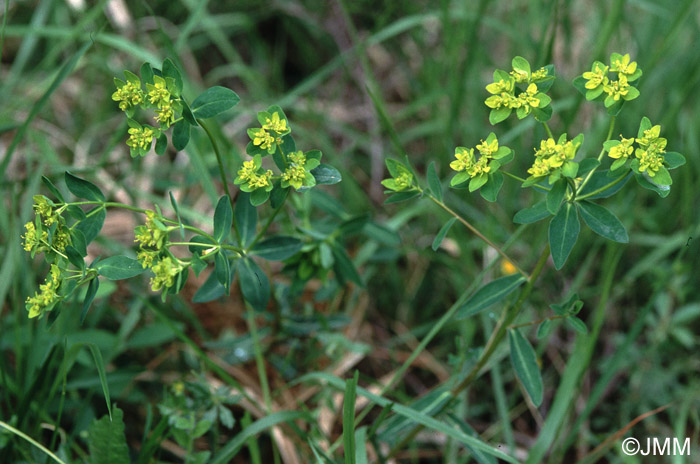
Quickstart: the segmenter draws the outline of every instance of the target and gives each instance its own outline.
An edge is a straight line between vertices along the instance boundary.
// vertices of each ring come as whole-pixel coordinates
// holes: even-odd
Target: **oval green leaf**
[[[585,223],[596,233],[610,240],[621,243],[628,243],[629,238],[624,226],[614,214],[604,207],[588,201],[583,201],[578,203],[581,215]]]
[[[303,243],[297,238],[289,236],[272,236],[258,243],[252,248],[251,253],[268,260],[282,261],[294,255],[301,250]]]
[[[125,256],[113,256],[100,261],[99,261],[96,267],[98,274],[110,280],[120,280],[130,278],[138,275],[144,272],[145,270],[139,261]]]
[[[197,97],[192,103],[192,112],[196,118],[207,119],[215,116],[235,106],[240,100],[239,96],[232,90],[221,86],[215,86],[208,89]]]
[[[576,208],[570,203],[566,203],[552,220],[549,227],[549,240],[551,253],[555,267],[557,270],[562,268],[575,244],[580,230],[580,224]]]

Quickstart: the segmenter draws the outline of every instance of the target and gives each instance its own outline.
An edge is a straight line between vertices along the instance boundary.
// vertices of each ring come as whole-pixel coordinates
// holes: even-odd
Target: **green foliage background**
[[[193,345],[257,376],[240,302],[219,309],[192,305],[183,297],[164,305],[147,291],[145,279],[102,285],[86,323],[78,325],[81,300],[62,306],[64,339],[46,323],[27,319],[23,303],[47,273],[21,250],[22,225],[31,218],[32,195],[42,191],[41,175],[59,180],[66,169],[99,185],[109,195],[136,204],[168,203],[168,191],[174,191],[186,220],[208,223],[220,192],[215,158],[204,138],[196,136],[183,154],[131,160],[125,144],[127,125],[112,99],[113,78],[147,60],[159,64],[166,55],[177,59],[188,77],[184,94],[191,99],[209,86],[222,85],[237,91],[242,102],[218,121],[232,179],[248,141],[244,133],[259,112],[273,103],[282,106],[294,125],[298,144],[321,148],[325,159],[343,172],[343,183],[324,190],[340,201],[347,217],[368,212],[378,223],[398,233],[401,243],[372,249],[359,238],[349,243],[368,287],[352,287],[329,304],[313,305],[312,294],[294,310],[305,317],[343,315],[350,326],[323,329],[326,336],[342,334],[335,345],[315,339],[275,340],[262,328],[262,345],[273,353],[270,366],[283,372],[274,378],[273,392],[283,390],[289,380],[320,369],[352,352],[360,352],[360,385],[371,385],[395,370],[417,342],[495,256],[486,255],[482,243],[456,224],[437,253],[429,246],[448,217],[425,201],[383,206],[384,158],[406,155],[421,174],[433,160],[442,179],[447,179],[455,145],[474,146],[491,131],[516,152],[513,170],[523,172],[530,165],[532,149],[545,134],[531,117],[520,124],[513,118],[492,128],[484,102],[493,68],[507,68],[513,55],[525,56],[535,67],[554,62],[559,76],[552,89],[555,134],[586,132],[585,153],[597,153],[608,125],[603,108],[586,102],[569,83],[596,59],[605,61],[611,52],[630,53],[644,71],[638,99],[625,105],[615,133],[634,134],[643,115],[660,125],[671,150],[685,154],[688,164],[673,172],[674,186],[666,200],[630,184],[607,205],[628,228],[630,244],[608,243],[586,230],[563,269],[555,273],[550,265],[522,323],[547,316],[547,307],[576,291],[586,305],[579,315],[595,331],[586,337],[562,326],[535,348],[544,376],[544,403],[538,411],[525,402],[509,365],[494,363],[453,411],[489,442],[502,442],[543,455],[551,448],[550,462],[575,462],[640,415],[669,404],[668,409],[644,419],[627,436],[693,437],[695,455],[700,431],[699,285],[700,229],[697,180],[700,176],[700,6],[697,1],[464,1],[420,2],[222,1],[89,2],[48,0],[23,2],[5,1],[1,7],[3,40],[0,73],[0,256],[0,419],[75,456],[88,449],[80,434],[107,412],[95,365],[88,349],[74,353],[75,366],[61,386],[62,349],[79,342],[94,343],[103,354],[112,399],[122,406],[129,443],[140,442],[147,415],[145,404],[161,401],[166,385],[200,367]],[[496,244],[512,241],[511,252],[530,268],[546,239],[546,223],[523,229],[512,223],[514,212],[532,204],[532,194],[507,181],[496,205],[463,190],[446,192],[445,202],[480,227]],[[407,405],[435,387],[482,344],[498,308],[483,317],[452,321],[388,397]],[[132,230],[108,221],[94,253],[113,254],[132,248]],[[470,455],[450,441],[442,445],[417,442],[414,450],[434,450],[419,462],[468,462]],[[39,459],[19,439],[1,434],[0,462]],[[42,431],[40,423],[55,424],[60,401],[65,401],[59,441]],[[313,412],[334,398],[330,386],[306,406]],[[615,441],[602,452],[608,462],[625,462]],[[302,459],[314,459],[307,442],[322,442],[314,431],[300,445]],[[316,207],[333,211],[337,204],[315,197]],[[271,455],[270,439],[261,439],[258,454]],[[552,407],[556,393],[568,407],[563,412]],[[314,342],[322,346],[328,359],[313,355]],[[251,443],[237,463],[257,453]],[[180,462],[163,450],[163,462]],[[237,405],[233,413],[241,422],[244,410]],[[560,428],[549,420],[561,413]],[[162,363],[163,352],[175,358]]]

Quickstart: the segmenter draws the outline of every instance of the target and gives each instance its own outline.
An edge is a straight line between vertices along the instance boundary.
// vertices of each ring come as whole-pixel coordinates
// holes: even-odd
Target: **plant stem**
[[[581,192],[592,176],[595,171],[596,171],[597,167],[589,172],[586,177],[583,181],[579,186],[576,192],[576,197]],[[608,131],[606,138],[603,143],[607,142],[611,138],[615,123],[616,117],[611,115]],[[604,146],[601,150],[597,159],[601,163],[603,156],[605,152]]]
[[[209,139],[216,156],[219,172],[224,190],[231,203],[231,207],[234,208],[234,200],[230,193],[227,180],[222,156],[217,143],[211,131],[205,123],[201,120],[197,119],[198,124],[203,128]],[[238,241],[240,244],[240,234],[235,220],[233,223],[233,228]]]
[[[518,176],[508,172],[502,170],[498,172],[500,172],[522,183],[526,181],[526,179],[524,179]],[[550,191],[550,189],[541,185],[537,184],[533,184],[532,187],[540,189],[543,191],[548,192]]]
[[[481,370],[487,363],[504,337],[509,327],[518,315],[524,303],[527,299],[532,291],[534,285],[543,270],[549,256],[550,250],[548,243],[543,250],[525,286],[521,291],[519,296],[515,303],[504,311],[496,326],[492,332],[483,351],[478,360],[464,379],[450,391],[450,397],[455,398],[463,391],[474,382]],[[413,440],[413,438],[425,427],[422,425],[416,425],[401,442],[394,446],[386,458],[391,458],[401,449]],[[449,406],[452,401],[448,401],[441,406],[435,414],[437,415]]]
[[[554,136],[546,121],[542,121],[542,123],[547,133],[550,138],[554,139]]]
[[[623,175],[614,181],[606,185],[586,194],[577,197],[577,200],[582,200],[596,195],[612,187],[622,181],[628,177],[627,175]]]
[[[520,274],[527,278],[530,276],[509,256],[499,247],[490,240],[481,232],[465,219],[431,194],[426,192],[426,195],[435,203],[458,220],[478,237],[499,253],[501,256],[512,264]]]

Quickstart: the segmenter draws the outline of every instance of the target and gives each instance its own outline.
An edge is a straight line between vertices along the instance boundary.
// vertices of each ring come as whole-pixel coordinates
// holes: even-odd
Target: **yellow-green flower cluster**
[[[180,271],[182,271],[182,265],[175,261],[170,257],[164,257],[151,266],[151,271],[155,274],[150,280],[150,284],[153,291],[158,291],[164,288],[168,288],[173,286],[175,282],[175,278]]]
[[[244,161],[240,169],[238,170],[236,179],[235,179],[233,184],[240,185],[242,191],[249,192],[262,188],[269,192],[273,187],[272,180],[273,172],[270,170],[264,170],[262,167],[262,160],[260,155],[255,155],[251,160]]]
[[[258,117],[261,127],[248,129],[248,134],[254,147],[258,147],[269,154],[275,153],[278,145],[283,143],[282,137],[291,131],[285,118],[275,111],[271,114],[267,112],[262,112],[258,113]]]
[[[391,159],[387,159],[386,164],[392,177],[387,179],[382,180],[381,184],[388,189],[397,192],[417,190],[417,187],[414,182],[414,177],[411,171],[406,166],[399,162]]]
[[[552,138],[541,141],[539,149],[535,148],[535,159],[533,164],[527,171],[533,178],[537,178],[547,176],[553,173],[560,168],[562,168],[574,159],[577,150],[581,143],[576,139],[567,141],[565,133],[557,142]]]
[[[586,81],[583,85],[587,100],[593,100],[598,98],[605,94],[604,103],[606,107],[610,107],[618,102],[632,100],[638,97],[639,93],[638,89],[630,84],[640,78],[643,72],[638,67],[636,62],[631,61],[629,54],[621,55],[617,53],[612,53],[610,59],[610,64],[606,65],[598,61],[594,62],[590,71],[584,72],[581,78]],[[617,73],[617,80],[611,80],[608,76],[609,71]]]
[[[635,151],[635,156],[639,161],[639,171],[642,172],[646,171],[650,177],[654,177],[663,166],[665,149],[667,144],[667,139],[660,137],[660,124],[642,131],[642,136],[635,140],[639,147]]]
[[[135,230],[135,239],[134,241],[140,244],[140,248],[148,247],[152,247],[159,251],[162,250],[168,237],[169,231],[167,227],[159,220],[155,212],[151,210],[147,210],[146,213],[147,219],[145,225],[137,226]]]
[[[291,186],[298,190],[303,187],[311,187],[315,185],[315,177],[309,172],[320,164],[320,152],[314,151],[305,154],[301,151],[291,152],[287,157],[287,166],[281,177],[282,181],[280,185],[284,188]]]
[[[60,211],[53,202],[43,195],[35,195],[33,208],[35,212],[35,218],[34,222],[29,222],[24,225],[26,232],[22,237],[24,241],[23,247],[25,251],[32,252],[32,256],[37,252],[57,252],[62,253],[71,242],[70,231],[67,226],[64,218],[61,216]]]
[[[155,134],[154,129],[148,126],[144,126],[139,128],[133,127],[127,130],[130,136],[126,143],[127,145],[144,154],[150,150]]]
[[[181,110],[180,98],[173,95],[172,86],[169,90],[167,81],[163,78],[159,76],[153,76],[154,84],[147,83],[146,86],[148,92],[147,96],[151,104],[155,106],[155,120],[159,122],[161,126],[166,129],[175,122],[175,109]]]
[[[497,69],[494,73],[493,83],[486,86],[486,90],[492,95],[485,100],[486,105],[492,109],[490,116],[491,123],[495,124],[507,118],[514,109],[519,119],[523,119],[535,109],[542,110],[551,103],[551,98],[544,93],[551,85],[551,81],[554,77],[550,75],[548,69],[543,67],[536,71],[532,72],[529,63],[523,57],[515,57],[512,62],[513,70],[509,72]],[[545,113],[539,113],[538,118],[543,118],[547,117]]]
[[[489,136],[474,148],[456,147],[455,152],[455,159],[450,164],[451,169],[459,173],[451,179],[451,186],[456,186],[469,181],[469,187],[470,191],[474,191],[484,185],[488,180],[488,175],[492,174],[498,170],[500,166],[508,162],[512,159],[512,152],[508,147],[500,146],[497,138],[494,133],[490,133]],[[479,153],[478,159],[474,152],[475,148]]]
[[[42,316],[47,311],[51,310],[54,304],[59,301],[60,297],[58,293],[62,280],[60,267],[52,263],[49,274],[44,283],[40,285],[39,292],[35,292],[34,296],[26,298],[26,308],[28,312],[28,317],[33,318]]]
[[[119,107],[122,111],[126,111],[133,107],[141,105],[144,101],[144,93],[141,88],[140,83],[134,82],[130,80],[126,82],[115,80],[117,83],[117,90],[112,95],[112,99],[119,102]]]

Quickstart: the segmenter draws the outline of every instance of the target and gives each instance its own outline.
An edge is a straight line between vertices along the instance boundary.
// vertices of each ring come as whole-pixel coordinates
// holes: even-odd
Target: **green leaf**
[[[80,319],[80,324],[82,325],[86,317],[90,307],[92,303],[99,288],[99,281],[97,277],[95,277],[89,282],[85,298],[83,302]]]
[[[110,396],[109,387],[106,377],[106,373],[103,360],[100,349],[94,343],[86,343],[85,346],[87,346],[91,352],[98,374],[104,398],[105,399],[110,419],[112,418],[112,412]]]
[[[87,217],[77,224],[76,229],[82,232],[85,238],[86,245],[92,242],[96,238],[103,226],[106,216],[105,210],[101,205],[87,212]]]
[[[289,236],[283,236],[272,236],[258,243],[251,249],[251,253],[268,260],[282,261],[294,255],[301,250],[303,243],[297,238]]]
[[[154,85],[154,72],[151,66],[148,62],[144,62],[140,68],[140,73],[141,79],[145,84],[149,84]]]
[[[441,187],[440,179],[437,174],[434,161],[431,161],[428,167],[427,172],[427,181],[430,189],[433,194],[441,203],[443,199],[442,185]]]
[[[158,155],[162,155],[166,153],[168,142],[167,136],[165,133],[161,133],[156,142],[155,149],[155,153]]]
[[[226,293],[228,295],[230,290],[231,276],[231,268],[230,263],[227,257],[224,252],[219,251],[215,256],[215,268],[214,272],[216,276],[217,281],[223,286]]]
[[[270,192],[265,190],[264,188],[258,188],[250,193],[250,199],[251,205],[255,207],[259,206],[263,204],[268,200],[270,196]]]
[[[551,189],[547,194],[546,199],[546,208],[552,215],[556,214],[563,200],[567,190],[567,183],[566,179],[561,179],[554,183]]]
[[[163,63],[162,68],[162,73],[164,77],[169,77],[174,79],[176,86],[180,93],[182,93],[183,85],[183,81],[182,76],[179,70],[175,64],[168,58],[166,58]]]
[[[326,164],[321,164],[309,172],[314,176],[317,185],[330,185],[339,183],[342,179],[342,175],[337,169],[330,165]]]
[[[412,199],[419,196],[421,192],[413,190],[415,191],[406,191],[398,192],[392,195],[385,200],[384,204],[396,203]]]
[[[190,124],[184,119],[182,119],[173,126],[172,141],[173,146],[176,150],[181,151],[185,149],[189,142],[190,138]]]
[[[125,434],[125,425],[123,419],[123,411],[115,406],[113,416],[105,415],[99,420],[95,420],[89,429],[88,444],[91,464],[121,464],[131,462]]]
[[[184,241],[185,240],[184,227],[181,218],[178,205],[176,200],[171,191],[170,190],[169,195],[169,196],[173,209],[176,214],[176,216],[180,230],[181,239]]]
[[[209,276],[202,286],[195,293],[192,299],[193,303],[203,303],[215,300],[224,295],[226,291],[226,287],[219,282],[217,276],[217,274],[214,270]],[[231,278],[233,278],[233,273],[232,271]]]
[[[647,180],[644,175],[640,174],[635,174],[635,178],[640,186],[646,189],[654,191],[660,195],[663,198],[667,197],[670,192],[670,186],[663,186],[657,185]]]
[[[588,331],[586,324],[582,320],[577,317],[573,316],[566,317],[566,324],[573,328],[577,332],[583,335],[587,335]]]
[[[368,440],[367,439],[367,427],[363,426],[356,429],[355,434],[355,448],[356,464],[369,464],[369,461],[367,453]]]
[[[356,390],[358,381],[359,371],[356,370],[353,379],[346,379],[346,385],[343,403],[343,433],[344,455],[346,464],[356,464],[355,445],[355,410]]]
[[[511,108],[504,107],[497,109],[492,109],[489,115],[489,120],[492,125],[497,124],[508,118],[512,111]]]
[[[581,215],[585,223],[596,233],[610,240],[622,243],[628,243],[629,238],[624,226],[614,214],[604,207],[585,200],[578,203]]]
[[[612,173],[607,170],[603,170],[594,172],[589,181],[584,187],[579,196],[598,190],[612,183],[617,178],[621,176],[627,176],[627,178],[604,190],[599,193],[587,198],[590,199],[594,199],[607,198],[613,195],[623,188],[624,186],[632,176],[632,172],[626,172]]]
[[[497,201],[497,197],[499,192],[502,187],[504,180],[503,175],[499,172],[494,172],[489,174],[488,175],[488,182],[480,189],[480,193],[483,198],[489,202],[493,202]]]
[[[71,243],[74,249],[78,252],[81,257],[87,256],[87,243],[84,235],[81,231],[76,228],[70,232],[71,238]]]
[[[585,86],[587,80],[580,75],[575,78],[572,82],[572,84],[581,94],[585,96],[587,93],[589,89],[586,89]]]
[[[520,381],[523,385],[534,405],[538,408],[541,404],[543,399],[543,386],[541,374],[536,359],[536,353],[526,338],[522,335],[518,329],[512,329],[508,331],[508,336],[511,362]]]
[[[65,181],[68,188],[76,197],[94,201],[98,201],[105,202],[105,196],[99,188],[93,184],[83,179],[76,177],[66,170],[65,175]]]
[[[578,174],[579,176],[583,176],[592,170],[598,167],[601,163],[597,159],[593,158],[585,158],[579,163]]]
[[[654,183],[660,186],[668,186],[672,185],[672,179],[669,172],[665,167],[661,166],[659,169],[651,179]]]
[[[533,108],[532,111],[534,118],[539,122],[545,122],[552,118],[553,110],[552,105],[548,105],[542,108]]]
[[[139,261],[125,256],[113,256],[100,261],[99,261],[96,267],[98,274],[110,280],[120,280],[130,278],[139,275],[145,271],[145,270]]]
[[[221,86],[215,86],[209,88],[197,97],[192,103],[192,111],[196,118],[206,119],[213,117],[235,106],[240,100],[239,96],[232,90]]]
[[[270,290],[269,280],[265,274],[252,259],[247,257],[242,259],[238,269],[239,273],[239,282],[242,293],[245,299],[255,310],[262,311],[266,309],[269,298]]]
[[[555,267],[557,270],[562,268],[575,244],[580,230],[580,225],[576,208],[572,204],[567,202],[559,211],[550,223],[549,230],[549,240],[551,253]]]
[[[551,332],[552,324],[550,319],[546,319],[540,323],[537,330],[536,335],[537,338],[540,339],[545,338]]]
[[[257,224],[257,209],[251,205],[249,198],[250,194],[245,192],[240,192],[236,201],[234,210],[235,222],[240,235],[240,242],[241,247],[246,247],[249,243],[254,238]]]
[[[66,203],[61,193],[60,192],[50,179],[45,176],[41,176],[42,181],[57,200],[62,203]],[[685,162],[684,158],[682,162]],[[679,157],[680,155],[676,153]]]
[[[187,103],[183,100],[181,100],[182,106],[182,110],[181,112],[184,119],[187,122],[192,126],[196,126],[195,127],[199,126],[199,125],[196,120],[195,116],[190,108]]]
[[[455,319],[459,320],[476,314],[503,299],[526,281],[524,277],[518,274],[515,274],[500,278],[488,283],[475,292],[458,310],[455,314]]]
[[[439,248],[442,242],[452,226],[458,219],[453,217],[446,223],[442,226],[435,238],[432,244],[432,248],[435,252]]]
[[[349,280],[355,283],[361,287],[365,287],[360,275],[352,261],[345,250],[340,246],[336,244],[332,248],[334,259],[334,270],[338,279],[342,284],[345,280]]]
[[[547,217],[551,215],[547,208],[546,201],[540,201],[531,207],[523,209],[517,212],[513,218],[513,222],[519,224],[528,224],[536,222]]]
[[[489,179],[488,175],[484,173],[480,174],[475,177],[473,177],[469,183],[469,191],[472,192],[478,189],[484,185]]]
[[[213,235],[217,242],[222,243],[225,241],[229,234],[232,226],[233,216],[230,199],[228,195],[224,195],[219,198],[216,206],[213,221],[213,228],[214,230]]]
[[[675,152],[666,152],[664,155],[664,160],[668,165],[668,169],[674,169],[685,164],[686,160],[684,156],[679,153]],[[57,194],[54,192],[55,196]],[[57,196],[59,199],[61,198]]]
[[[529,77],[531,73],[531,68],[529,62],[524,58],[520,56],[515,56],[512,60],[512,66],[515,71],[522,71],[526,72]]]

